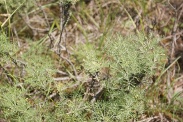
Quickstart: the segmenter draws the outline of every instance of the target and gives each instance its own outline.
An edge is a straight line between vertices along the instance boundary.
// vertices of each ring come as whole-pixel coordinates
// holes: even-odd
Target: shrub
[[[138,116],[144,112],[145,89],[139,84],[143,84],[147,87],[150,82],[149,78],[153,76],[156,71],[161,69],[164,65],[163,59],[164,61],[166,58],[165,53],[162,47],[158,43],[160,40],[160,38],[151,36],[147,37],[142,34],[126,36],[116,35],[107,37],[106,41],[104,45],[103,49],[99,50],[92,44],[88,44],[84,46],[79,47],[79,51],[77,52],[79,60],[82,60],[82,65],[87,73],[92,74],[100,74],[104,68],[108,67],[109,71],[109,75],[108,73],[109,80],[104,79],[100,79],[100,84],[102,84],[105,88],[104,96],[107,96],[107,99],[102,101],[95,104],[95,112],[93,112],[93,117],[98,121],[100,117],[102,121],[103,120],[107,121],[113,121],[117,120],[122,121],[126,121],[130,119],[134,119],[138,118]]]
[[[78,52],[77,53],[79,56],[79,60],[84,59],[82,60],[83,64],[82,64],[86,71],[90,73],[94,73],[99,71],[103,68],[107,67],[110,69],[111,81],[110,87],[117,88],[130,88],[141,83],[142,83],[142,79],[145,77],[150,77],[158,70],[162,69],[164,65],[164,62],[163,62],[166,58],[165,53],[162,47],[158,45],[158,41],[160,41],[160,38],[151,36],[147,37],[146,36],[142,34],[137,34],[139,35],[130,35],[125,37],[120,35],[115,35],[107,37],[105,44],[102,50],[97,50],[92,44],[88,44],[84,46],[78,47],[80,48]]]
[[[18,89],[15,87],[1,87],[0,90],[0,105],[1,109],[3,112],[3,118],[7,119],[8,120],[20,122],[23,121],[34,121],[35,119],[39,120],[37,116],[36,118],[37,112],[28,101],[28,99],[25,99],[24,96],[26,92],[22,89],[23,90]],[[2,115],[0,116],[1,118],[2,116]]]
[[[109,67],[110,67],[112,78],[112,80],[114,84],[111,84],[111,86],[121,87],[130,89],[129,88],[132,86],[137,85],[142,82],[143,77],[150,77],[158,70],[163,68],[164,64],[163,60],[167,59],[166,58],[165,53],[162,47],[158,45],[158,41],[160,41],[160,38],[151,36],[147,37],[146,36],[142,34],[137,34],[139,35],[130,35],[126,37],[119,35],[112,37],[108,38],[103,51],[105,52],[108,58],[106,62],[107,62]]]
[[[15,43],[11,43],[5,34],[1,34],[0,37],[1,44],[0,47],[0,56],[1,54],[0,62],[0,66],[2,73],[1,85],[0,92],[0,110],[2,113],[1,117],[7,120],[12,121],[36,121],[49,120],[52,116],[49,108],[50,104],[48,100],[46,100],[52,89],[51,84],[53,80],[53,72],[54,74],[53,65],[54,65],[50,57],[49,52],[50,51],[46,52],[46,47],[33,42],[29,43],[30,48],[22,51],[23,54],[19,55],[17,54],[18,48]]]
[[[24,82],[32,86],[33,87],[37,87],[46,90],[53,80],[52,75],[54,74],[53,65],[54,65],[49,54],[49,51],[47,52],[44,51],[47,50],[46,47],[45,47],[41,45],[38,46],[36,42],[35,44],[29,45],[31,46],[29,50],[28,50],[22,55],[22,59],[26,62],[25,70],[26,74],[24,78],[25,79]]]
[[[3,33],[1,34],[0,35],[0,43],[1,41],[0,48],[0,52],[1,58],[0,59],[0,63],[4,63],[9,60],[9,57],[7,56],[12,55],[18,50],[17,46],[9,41],[8,40],[8,39],[4,33]]]

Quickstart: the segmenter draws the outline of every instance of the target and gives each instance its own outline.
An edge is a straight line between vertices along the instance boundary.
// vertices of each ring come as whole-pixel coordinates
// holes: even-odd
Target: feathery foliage
[[[119,35],[113,37],[109,37],[107,40],[104,51],[105,51],[107,55],[107,56],[111,59],[107,60],[109,67],[110,65],[112,76],[113,74],[113,83],[114,81],[117,86],[117,84],[121,86],[129,88],[131,86],[136,85],[141,82],[143,77],[147,76],[148,77],[152,76],[158,69],[162,69],[164,65],[163,59],[164,61],[166,58],[164,50],[158,45],[158,41],[160,41],[160,40],[157,36],[156,38],[151,36],[147,37],[142,34],[138,34],[140,35],[130,35],[126,37]]]

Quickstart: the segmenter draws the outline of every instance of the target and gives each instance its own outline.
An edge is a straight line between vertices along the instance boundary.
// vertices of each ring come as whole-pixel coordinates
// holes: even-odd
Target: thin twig
[[[2,68],[5,73],[8,80],[9,84],[13,85],[13,81],[15,80],[13,76],[0,64],[0,68]]]
[[[96,101],[100,96],[102,93],[104,89],[104,87],[102,85],[95,94],[92,100],[91,99],[91,103],[97,102]]]
[[[63,55],[58,54],[58,56],[68,62],[71,66],[74,72],[76,80],[79,81],[78,79],[78,75],[74,65],[73,64],[70,60],[62,56]]]
[[[24,14],[20,14],[20,15],[29,28],[32,30],[34,35],[37,35],[35,34],[39,31],[40,32],[48,32],[49,30],[49,28],[44,29],[36,28],[31,25],[29,19],[30,21],[28,14],[25,14],[25,19],[23,15]]]
[[[71,3],[70,2],[66,3],[61,2],[60,5],[60,38],[58,43],[59,53],[61,52],[60,45],[62,41],[63,32],[68,21],[70,16],[69,10],[71,6]],[[66,46],[66,41],[65,44]]]
[[[62,75],[69,75],[67,73],[60,70],[57,70],[57,74],[58,73]]]
[[[150,117],[140,121],[136,121],[139,122],[149,122],[155,119],[159,118],[159,116],[154,116],[156,117]]]
[[[52,78],[56,81],[64,81],[72,79],[69,77],[58,77],[56,78]]]
[[[42,12],[44,16],[44,18],[49,29],[50,27],[50,26],[47,15],[43,8],[38,2],[37,0],[34,1],[38,4],[37,5]],[[51,49],[51,46],[54,40],[54,38],[52,34],[48,33],[48,36],[50,40],[50,46],[49,46]]]
[[[179,36],[183,34],[183,30],[174,34],[177,36]],[[173,36],[174,35],[169,35],[171,36],[168,36],[162,39],[163,40],[171,39]]]
[[[37,5],[42,12],[43,12],[44,18],[48,27],[50,28],[50,26],[47,15],[43,8],[42,7],[38,2],[37,0],[34,1],[38,4]]]

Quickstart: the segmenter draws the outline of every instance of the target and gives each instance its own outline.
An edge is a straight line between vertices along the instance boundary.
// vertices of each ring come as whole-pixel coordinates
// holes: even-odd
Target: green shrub
[[[163,60],[167,59],[164,53],[165,53],[162,47],[158,45],[159,38],[151,36],[147,37],[142,34],[134,35],[124,36],[118,35],[108,36],[105,43],[103,49],[99,50],[92,44],[82,45],[77,53],[78,55],[78,60],[81,61],[86,73],[93,74],[97,72],[101,73],[102,70],[107,67],[109,70],[109,75],[108,73],[109,80],[104,80],[100,79],[101,83],[105,88],[104,96],[107,96],[107,100],[102,100],[102,102],[97,102],[94,107],[96,112],[93,112],[93,117],[95,121],[99,121],[100,119],[106,121],[113,121],[117,120],[122,121],[126,121],[130,119],[135,119],[139,117],[144,111],[144,100],[146,99],[145,94],[145,90],[140,84],[148,85],[150,81],[149,78],[152,77],[157,70],[161,70],[163,68],[164,64]]]
[[[10,121],[15,121],[19,122],[26,121],[36,121],[48,120],[52,118],[52,116],[49,108],[50,104],[48,100],[46,100],[52,89],[51,84],[53,81],[53,76],[52,76],[55,71],[53,69],[53,63],[50,57],[49,52],[44,45],[38,45],[37,42],[29,42],[29,48],[23,51],[23,54],[19,55],[17,54],[18,48],[15,43],[11,43],[5,34],[1,34],[0,37],[1,44],[0,47],[0,56],[1,54],[0,63],[1,69],[3,73],[1,81],[0,96],[0,110],[3,114],[0,117]],[[11,77],[12,81],[8,82],[10,79],[7,79],[5,76]],[[9,68],[5,68],[8,64]],[[9,84],[7,83],[11,83],[11,87]]]
[[[17,44],[14,44],[9,41],[8,40],[8,39],[4,33],[0,34],[0,43],[1,41],[0,48],[0,57],[1,55],[0,61],[1,65],[5,63],[10,60],[9,56],[14,55],[12,54],[16,54],[15,53],[18,49],[16,45]]]
[[[53,63],[49,54],[49,50],[48,52],[44,52],[47,50],[46,47],[45,47],[41,45],[38,46],[36,45],[37,43],[30,45],[30,49],[25,52],[22,56],[22,58],[26,63],[25,70],[26,74],[24,78],[25,79],[24,82],[29,84],[30,85],[34,87],[43,88],[41,89],[47,90],[47,89],[49,85],[53,80],[52,76],[54,72],[53,67],[54,64]]]
[[[158,41],[160,41],[160,38],[151,36],[147,37],[142,34],[138,34],[140,35],[130,35],[126,37],[119,35],[111,37],[108,38],[106,43],[105,45],[104,52],[108,57],[107,62],[109,67],[110,67],[112,78],[113,84],[110,85],[117,87],[129,88],[132,86],[137,85],[142,82],[143,77],[150,77],[158,70],[163,68],[164,64],[163,60],[166,58],[165,53],[162,47],[158,45]]]
[[[95,121],[104,121],[108,122],[121,121],[128,121],[131,119],[139,119],[137,118],[141,116],[144,111],[144,93],[141,91],[136,89],[132,89],[130,93],[127,94],[126,92],[118,91],[110,91],[110,94],[114,95],[112,96],[110,95],[111,97],[109,101],[100,101],[94,104],[93,111],[92,119]]]
[[[0,92],[0,107],[3,112],[3,116],[1,115],[0,117],[2,117],[8,120],[19,122],[25,121],[34,121],[36,119],[38,120],[37,116],[37,112],[31,105],[28,101],[29,100],[24,98],[25,96],[26,90],[25,92],[22,88],[21,90],[16,88],[17,87],[2,87],[1,85]]]
[[[83,45],[79,46],[79,50],[75,53],[78,55],[78,59],[81,63],[82,61],[82,65],[86,71],[92,74],[96,73],[98,71],[103,67],[107,66],[106,62],[104,62],[103,58],[102,60],[102,55],[101,51],[97,50],[98,49],[94,47],[94,45],[88,43],[88,44]]]
[[[138,34],[140,35],[130,35],[125,37],[120,35],[114,35],[110,37],[109,35],[107,38],[105,44],[102,50],[97,50],[92,44],[88,44],[80,47],[79,51],[76,53],[79,55],[78,59],[84,64],[82,64],[86,71],[90,73],[94,73],[99,71],[103,68],[108,67],[110,70],[111,80],[110,87],[117,88],[130,88],[131,86],[138,85],[138,83],[141,83],[143,78],[146,77],[150,77],[158,70],[162,69],[164,65],[164,62],[163,62],[166,58],[165,53],[162,47],[158,45],[158,41],[160,41],[160,38],[151,36],[147,37],[142,34]]]

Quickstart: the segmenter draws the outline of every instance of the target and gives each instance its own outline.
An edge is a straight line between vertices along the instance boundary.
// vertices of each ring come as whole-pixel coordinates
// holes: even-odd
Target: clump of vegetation
[[[1,115],[0,117],[2,117],[8,120],[15,121],[28,121],[26,120],[33,121],[38,120],[41,118],[37,117],[37,112],[32,106],[29,102],[28,99],[25,98],[25,93],[26,93],[25,89],[19,89],[15,87],[9,86],[5,87],[1,87],[0,89],[0,93],[1,93],[0,97],[1,105],[0,103],[1,111],[3,111],[3,116]]]
[[[162,47],[157,44],[161,40],[157,37],[151,37],[153,36],[147,37],[143,34],[140,34],[136,35],[129,35],[126,37],[119,35],[113,37],[109,37],[107,40],[104,51],[106,52],[107,57],[109,57],[108,64],[109,65],[111,69],[111,73],[113,77],[113,80],[117,86],[118,83],[119,87],[128,88],[131,86],[137,85],[141,83],[142,83],[142,79],[145,77],[150,77],[158,70],[162,69],[164,65],[162,61],[166,59],[165,53],[162,48]]]
[[[105,88],[104,96],[107,96],[108,101],[104,101],[94,104],[101,109],[99,112],[105,111],[102,120],[109,119],[108,121],[121,120],[126,121],[130,119],[134,119],[138,117],[138,115],[143,113],[144,109],[144,99],[146,99],[144,94],[145,88],[141,86],[142,84],[148,87],[151,82],[147,80],[158,70],[163,69],[164,65],[163,59],[164,61],[166,58],[165,53],[161,46],[158,45],[159,39],[151,36],[147,37],[142,34],[137,35],[132,35],[124,37],[120,35],[116,35],[106,38],[105,46],[101,50],[97,50],[93,45],[88,44],[84,46],[79,47],[79,52],[77,52],[80,60],[82,58],[83,66],[88,74],[96,75],[95,78],[100,77],[99,75],[103,69],[107,67],[109,71],[110,78],[107,80],[105,79],[103,80],[99,78],[99,81]],[[101,117],[97,116],[96,120]],[[93,112],[94,116],[97,115],[97,111],[95,115]],[[114,108],[112,110],[109,108]],[[138,88],[141,87],[141,90]]]
[[[138,34],[140,35],[129,35],[125,37],[118,35],[107,37],[106,40],[104,48],[100,51],[90,45],[88,45],[80,47],[80,51],[78,53],[83,59],[83,67],[90,73],[98,72],[99,71],[103,68],[108,67],[110,70],[111,79],[115,85],[111,84],[109,85],[110,87],[114,86],[117,88],[122,88],[120,87],[127,88],[132,87],[141,83],[143,78],[146,77],[151,77],[157,70],[161,70],[163,68],[164,64],[163,60],[166,60],[166,56],[164,51],[163,48],[157,43],[161,40],[157,37],[156,38],[151,36],[147,37],[142,34]],[[103,53],[105,55],[102,57]]]
[[[82,61],[82,66],[84,67],[86,71],[92,74],[96,73],[97,72],[103,67],[107,66],[107,65],[104,61],[102,57],[102,55],[101,51],[97,50],[97,49],[94,45],[87,43],[89,44],[81,45],[79,46],[79,50],[76,51],[76,54],[78,54],[78,59],[81,63]]]
[[[93,121],[107,121],[105,122],[126,121],[182,121],[182,101],[181,92],[175,90],[174,84],[181,80],[181,71],[176,69],[177,66],[176,61],[180,62],[181,54],[179,58],[174,51],[178,50],[182,53],[179,46],[172,44],[174,43],[166,44],[167,40],[159,38],[162,33],[168,33],[174,28],[172,35],[165,38],[172,38],[175,43],[182,42],[176,39],[181,34],[177,32],[180,25],[176,25],[181,19],[181,11],[182,7],[177,7],[169,0],[165,6],[163,6],[165,2],[149,1],[143,2],[135,1],[121,1],[85,0],[59,0],[47,1],[37,0],[33,1],[21,0],[0,0],[0,11],[4,14],[0,14],[1,33],[0,40],[0,121],[36,121],[40,122],[47,121],[55,122],[62,121],[70,122]],[[159,10],[163,10],[163,7],[168,7],[169,4],[174,10],[164,12],[161,17]],[[169,58],[163,47],[171,48],[171,55]],[[166,18],[174,15],[170,15],[165,13],[175,13],[176,17],[172,19]],[[175,23],[175,25],[169,26],[167,25],[171,23]],[[168,27],[169,31],[163,31]],[[27,39],[29,36],[33,40]],[[167,65],[167,59],[170,59]],[[168,40],[168,43],[172,41]]]
[[[26,63],[25,66],[25,70],[26,74],[24,78],[25,80],[23,81],[33,86],[39,86],[39,88],[42,88],[46,90],[49,86],[53,80],[52,75],[54,74],[53,65],[54,65],[49,54],[49,52],[45,52],[46,48],[47,47],[40,46],[42,45],[38,46],[34,44],[32,45],[30,45],[30,49],[23,54],[22,57],[23,61],[27,62]]]
[[[92,118],[96,121],[102,120],[105,121],[123,121],[136,120],[144,113],[145,109],[144,101],[145,97],[143,91],[143,90],[134,89],[129,92],[131,93],[126,93],[125,91],[119,90],[121,91],[116,91],[110,90],[108,96],[109,94],[110,98],[109,101],[102,101],[95,103],[94,108],[95,112],[93,112],[93,114]]]
[[[105,99],[98,102],[93,105],[91,105],[86,102],[86,106],[83,110],[85,114],[87,114],[86,107],[89,111],[93,106],[96,111],[90,111],[91,117],[94,121],[103,120],[113,121],[116,120],[121,120],[125,121],[131,119],[137,119],[144,111],[144,89],[139,90],[139,87],[136,82],[141,83],[144,77],[150,77],[154,72],[157,67],[162,69],[162,64],[157,64],[165,57],[162,48],[158,46],[158,42],[155,38],[147,37],[141,34],[136,36],[123,37],[119,35],[109,38],[108,37],[104,47],[105,48],[101,48],[101,51],[93,48],[95,47],[91,45],[82,47],[78,54],[84,67],[86,72],[93,75],[100,71],[101,69],[106,67],[110,69],[109,75],[112,76],[107,80],[99,80],[104,87],[105,91],[104,91],[103,95]],[[30,118],[35,115],[39,114],[39,107],[35,110],[35,103],[44,102],[44,106],[49,115],[49,109],[45,105],[49,104],[50,101],[41,101],[49,98],[49,94],[55,89],[51,84],[53,83],[53,79],[52,75],[54,74],[53,66],[53,62],[50,56],[49,51],[45,52],[46,48],[40,44],[33,42],[29,44],[30,47],[24,51],[22,55],[18,56],[24,63],[22,69],[20,68],[18,71],[10,73],[12,77],[16,77],[12,84],[13,84],[13,87],[7,86],[1,88],[2,95],[1,100],[1,104],[2,110],[6,119],[15,120],[25,120]],[[11,51],[17,51],[11,49],[15,45],[8,42],[4,34],[1,38],[5,45],[1,49],[1,53],[8,51],[11,53]],[[67,105],[66,109],[71,112],[76,107]],[[34,92],[41,97],[37,100],[33,100],[32,97],[35,97]],[[11,59],[8,60],[11,62],[13,58],[15,62],[17,62],[15,55],[11,55]],[[16,76],[17,72],[21,73],[23,70],[24,72],[20,79],[17,75]],[[71,97],[75,97],[79,95],[83,95],[80,92]],[[12,108],[14,106],[18,107],[15,112]],[[82,112],[77,116],[83,117]],[[97,114],[102,113],[102,116]],[[40,120],[40,117],[35,120]],[[6,94],[3,93],[7,90]],[[53,110],[58,112],[57,109]],[[106,54],[103,57],[102,54]],[[16,63],[12,65],[16,66]],[[76,114],[74,111],[74,117]],[[112,110],[109,108],[114,108]],[[14,101],[15,103],[10,102]],[[44,116],[40,115],[39,117]],[[20,107],[22,109],[18,109]],[[153,40],[155,41],[148,41]]]
[[[5,76],[9,79],[6,79],[1,76],[4,80],[1,85],[3,86],[0,89],[1,97],[0,102],[1,110],[4,114],[0,116],[8,120],[15,121],[28,121],[26,120],[33,121],[41,121],[42,119],[42,112],[38,109],[41,109],[39,105],[35,105],[42,101],[45,105],[46,104],[48,103],[41,100],[45,97],[41,97],[42,95],[47,97],[51,90],[51,84],[53,80],[52,76],[54,71],[53,68],[53,64],[48,54],[44,54],[46,48],[42,46],[39,46],[39,48],[33,44],[31,45],[30,43],[30,48],[24,52],[22,56],[16,55],[16,53],[18,50],[18,45],[17,47],[15,43],[10,43],[8,38],[6,38],[6,35],[2,34],[0,37],[2,43],[0,53],[2,56],[0,62],[1,60],[1,68],[3,72],[3,76]],[[36,95],[34,94],[38,94],[41,95],[37,98],[32,100],[31,96],[32,97]],[[7,65],[9,65],[10,69],[6,69]],[[7,82],[11,84],[12,85],[8,85]]]
[[[0,36],[1,43],[0,48],[0,53],[3,58],[1,58],[1,64],[2,62],[5,58],[7,55],[13,55],[18,49],[16,45],[17,44],[14,44],[7,40],[9,39],[7,37],[3,32]]]

